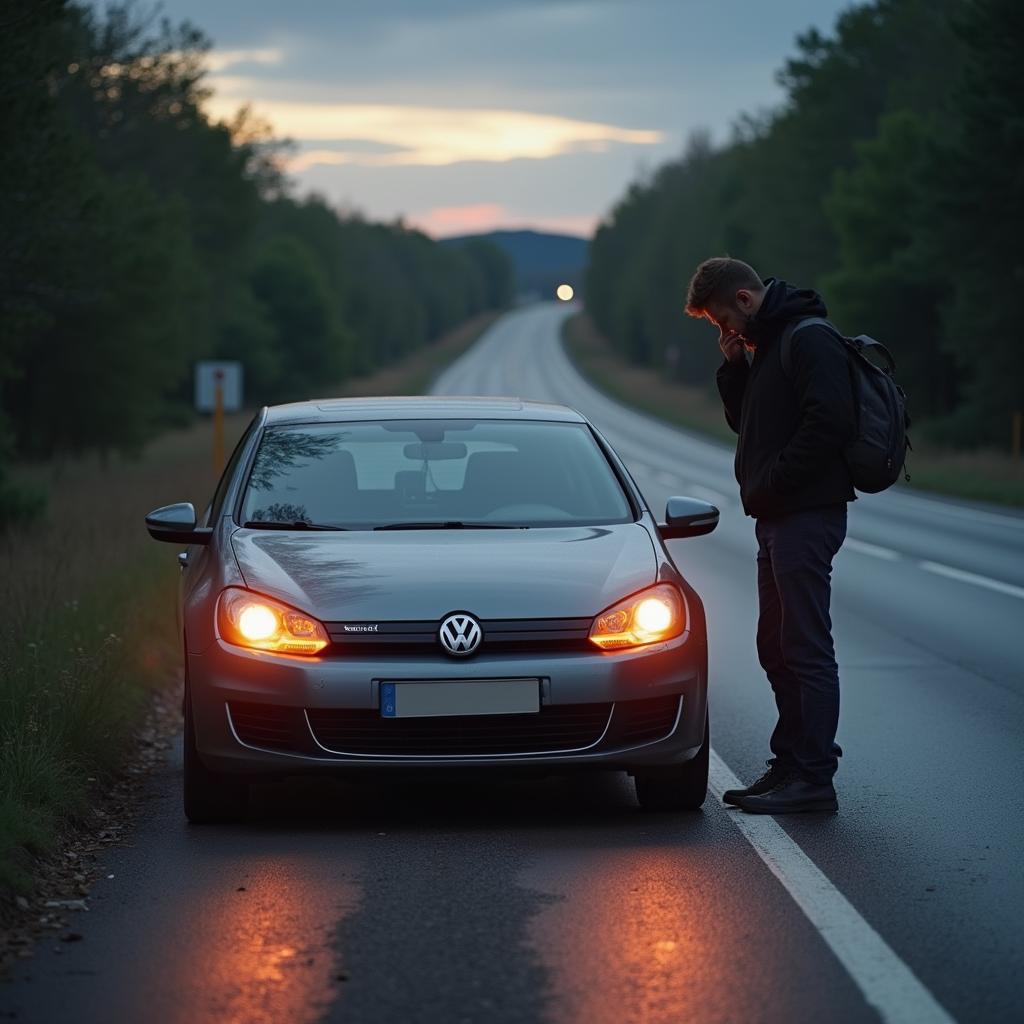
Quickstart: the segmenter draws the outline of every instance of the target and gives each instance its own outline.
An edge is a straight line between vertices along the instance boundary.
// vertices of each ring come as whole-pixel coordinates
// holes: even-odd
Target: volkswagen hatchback
[[[504,765],[546,773],[583,769],[627,771],[634,778],[638,801],[645,809],[696,809],[706,796],[709,748],[706,629],[702,602],[678,570],[663,541],[709,533],[718,522],[718,509],[692,498],[669,498],[664,525],[657,522],[620,458],[584,415],[564,406],[490,397],[390,397],[298,403],[261,409],[233,452],[201,524],[189,502],[166,506],[145,517],[153,538],[183,544],[180,607],[185,663],[184,806],[190,821],[226,820],[242,813],[252,781],[298,774],[455,768],[478,772]]]

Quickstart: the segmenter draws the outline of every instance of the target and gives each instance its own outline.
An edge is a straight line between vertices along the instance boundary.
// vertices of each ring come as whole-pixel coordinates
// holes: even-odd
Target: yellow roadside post
[[[242,411],[242,385],[243,367],[239,361],[197,361],[194,368],[194,404],[197,412],[208,414],[212,417],[212,466],[215,479],[220,477],[226,463],[225,436],[227,427],[226,415]]]

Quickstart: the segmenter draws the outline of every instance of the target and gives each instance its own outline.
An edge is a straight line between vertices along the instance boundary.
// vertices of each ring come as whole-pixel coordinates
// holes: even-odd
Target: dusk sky
[[[848,0],[563,0],[380,0],[374,3],[315,0],[164,0],[161,10],[174,20],[190,19],[212,38],[212,113],[227,117],[245,102],[298,144],[290,168],[300,192],[315,190],[340,207],[356,207],[372,218],[390,220],[399,216],[437,236],[507,227],[528,227],[588,235],[638,173],[680,153],[690,132],[707,127],[716,141],[725,139],[737,114],[776,105],[782,97],[774,73],[793,51],[795,35],[814,25],[827,32]]]

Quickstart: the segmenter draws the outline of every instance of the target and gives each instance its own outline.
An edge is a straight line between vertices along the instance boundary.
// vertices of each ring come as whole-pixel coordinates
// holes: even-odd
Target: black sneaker
[[[769,766],[767,771],[746,789],[735,789],[724,791],[722,798],[724,803],[739,806],[740,799],[747,796],[755,796],[764,794],[785,782],[791,774],[792,768],[772,763],[766,762]]]
[[[832,784],[821,785],[808,782],[794,774],[786,782],[766,793],[759,795],[744,796],[739,799],[738,806],[746,812],[760,814],[779,814],[805,812],[827,812],[834,813],[839,809],[835,790]]]

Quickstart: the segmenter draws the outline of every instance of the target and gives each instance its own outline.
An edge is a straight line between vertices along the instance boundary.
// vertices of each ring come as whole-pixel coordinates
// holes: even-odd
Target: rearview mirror
[[[148,514],[145,521],[150,536],[154,539],[167,542],[205,545],[209,543],[212,533],[212,527],[196,527],[196,513],[192,503],[184,502],[161,507]]]
[[[716,507],[704,501],[689,497],[676,496],[668,498],[666,506],[665,524],[658,524],[659,533],[663,539],[677,539],[704,535],[713,531],[718,525],[720,512]]]

